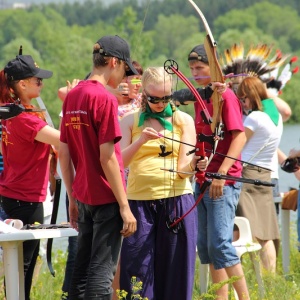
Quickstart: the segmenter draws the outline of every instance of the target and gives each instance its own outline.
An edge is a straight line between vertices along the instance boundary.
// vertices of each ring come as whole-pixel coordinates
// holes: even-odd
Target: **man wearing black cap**
[[[240,191],[240,184],[236,182],[214,179],[198,206],[198,238],[197,247],[199,256],[202,264],[209,264],[213,283],[217,283],[228,279],[233,276],[237,276],[241,278],[233,283],[235,289],[240,299],[249,299],[248,291],[240,261],[232,244],[232,238],[236,206],[238,202]],[[216,151],[238,159],[246,140],[242,120],[242,110],[238,99],[230,89],[220,83],[213,83],[212,87],[215,87],[222,95],[223,103],[222,116],[222,120],[224,124],[224,139],[219,141]],[[203,87],[209,85],[211,80],[207,54],[204,45],[197,45],[191,51],[188,56],[189,65],[191,72],[197,83]],[[215,155],[207,168],[207,172],[226,174],[240,177],[242,168],[241,163],[219,155]],[[195,102],[195,124],[203,122],[200,113],[201,109],[199,104]],[[217,295],[223,299],[228,299],[228,288],[226,284],[217,291]],[[210,125],[204,125],[202,133],[206,135],[212,135]],[[213,115],[213,102],[208,100],[206,103],[207,108],[211,116]],[[200,184],[196,182],[195,189],[195,197],[197,200],[200,192]],[[211,145],[205,142],[205,149],[211,149]]]
[[[118,36],[104,36],[94,45],[93,54],[93,69],[88,79],[81,82],[69,92],[63,104],[63,116],[61,125],[60,160],[62,173],[69,198],[70,224],[79,231],[78,242],[78,250],[71,283],[69,299],[111,299],[113,293],[111,286],[118,259],[122,236],[126,238],[136,231],[136,221],[130,210],[125,190],[124,171],[119,143],[121,136],[117,111],[118,106],[117,99],[107,91],[106,85],[116,88],[123,78],[137,73],[130,60],[130,51],[127,42]]]

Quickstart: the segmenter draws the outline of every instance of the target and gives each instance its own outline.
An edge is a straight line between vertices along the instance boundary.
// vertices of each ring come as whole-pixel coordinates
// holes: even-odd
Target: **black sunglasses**
[[[172,95],[168,95],[161,98],[159,97],[154,97],[149,95],[145,95],[147,96],[147,101],[148,101],[153,104],[158,104],[160,102],[167,103],[172,99]]]

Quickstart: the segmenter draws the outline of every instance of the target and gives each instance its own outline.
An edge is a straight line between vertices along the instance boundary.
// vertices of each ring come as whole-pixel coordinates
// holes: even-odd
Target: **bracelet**
[[[190,161],[189,166],[191,171],[194,172],[195,170],[192,166]]]

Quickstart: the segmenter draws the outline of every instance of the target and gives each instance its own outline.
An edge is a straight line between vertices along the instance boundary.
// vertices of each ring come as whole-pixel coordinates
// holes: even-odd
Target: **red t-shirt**
[[[230,131],[236,130],[240,131],[244,131],[244,127],[242,121],[242,109],[239,100],[231,89],[227,89],[225,93],[221,94],[224,101],[222,111],[222,121],[224,125],[223,132],[224,130],[224,139],[219,141],[216,151],[223,154],[227,154],[229,148],[232,140],[232,137]],[[217,154],[215,154],[207,169],[207,173],[208,172],[216,173],[218,170],[224,159],[224,157]],[[241,176],[242,167],[240,162],[236,161],[229,170],[227,174],[233,176]],[[200,106],[196,101],[195,106],[195,124],[200,123],[198,122],[204,123],[200,115],[201,110]],[[213,115],[213,107],[212,100],[207,101],[205,99],[204,101],[211,116]],[[211,135],[212,133],[210,125],[204,125],[202,133],[206,135]],[[205,142],[205,149],[211,150],[212,146]],[[209,157],[211,153],[207,152],[207,156]]]
[[[73,184],[73,196],[80,202],[91,205],[99,205],[111,203],[116,201],[115,197],[106,178],[100,162],[100,150],[99,145],[112,141],[115,143],[115,153],[121,168],[115,171],[120,172],[123,179],[123,185],[125,190],[124,171],[120,147],[118,142],[121,138],[121,132],[118,120],[118,105],[116,97],[109,93],[103,85],[96,81],[86,80],[88,81],[82,81],[73,89],[68,94],[64,102],[63,109],[63,114],[60,140],[64,143],[68,144],[71,158],[73,162],[76,174]]]
[[[2,148],[4,163],[4,169],[0,176],[0,194],[6,197],[29,202],[43,202],[46,197],[49,178],[49,157],[50,145],[36,141],[35,138],[37,133],[48,124],[37,116],[31,113],[22,113],[16,117],[6,120],[2,120]]]

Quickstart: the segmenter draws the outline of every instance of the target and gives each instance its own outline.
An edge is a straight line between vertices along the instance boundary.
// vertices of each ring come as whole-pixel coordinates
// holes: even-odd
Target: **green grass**
[[[290,242],[291,246],[290,261],[290,274],[283,274],[281,257],[281,253],[280,253],[277,266],[277,271],[276,275],[265,273],[263,275],[265,294],[264,300],[300,300],[300,254],[297,249],[296,244],[296,237],[295,233],[292,233]],[[45,262],[41,262],[41,267],[38,273],[35,277],[32,289],[31,300],[60,300],[66,257],[66,254],[61,251],[57,251],[54,256],[53,266],[56,271],[56,275],[54,278],[49,272]],[[248,286],[250,294],[251,300],[259,299],[259,293],[254,270],[252,263],[247,254],[244,254],[242,263]],[[204,299],[215,299],[214,293],[210,292],[204,296],[200,294],[199,281],[199,260],[197,259],[196,273],[195,276],[193,300]],[[4,299],[3,284],[3,276],[0,280],[0,299]],[[229,299],[234,299],[233,293],[231,290]]]

